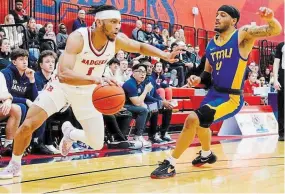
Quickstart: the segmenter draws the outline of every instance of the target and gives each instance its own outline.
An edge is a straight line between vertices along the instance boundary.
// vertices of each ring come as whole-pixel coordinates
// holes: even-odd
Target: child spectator
[[[259,85],[260,84],[256,83],[257,79],[257,74],[256,72],[252,72],[249,74],[249,78],[245,81],[244,86],[244,93],[251,95],[253,95],[254,91],[254,87],[259,87]]]

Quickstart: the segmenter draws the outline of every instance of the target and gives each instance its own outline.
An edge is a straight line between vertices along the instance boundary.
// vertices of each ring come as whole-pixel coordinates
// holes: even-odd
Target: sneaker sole
[[[173,177],[177,174],[175,172],[174,174],[167,176],[161,176],[151,175],[150,177],[153,179],[165,179]]]
[[[69,151],[67,153],[63,153],[63,148],[62,150],[63,145],[63,141],[65,140],[62,139],[59,145],[59,150],[61,155],[63,156],[67,156],[70,151],[70,148]],[[72,148],[72,145],[71,146]]]

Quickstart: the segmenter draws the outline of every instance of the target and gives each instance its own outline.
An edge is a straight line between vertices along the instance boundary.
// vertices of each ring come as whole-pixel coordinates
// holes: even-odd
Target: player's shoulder
[[[77,31],[75,31],[71,33],[68,37],[68,39],[66,45],[66,49],[77,51],[76,53],[77,53],[82,50],[82,49],[84,45],[84,39],[81,33]]]

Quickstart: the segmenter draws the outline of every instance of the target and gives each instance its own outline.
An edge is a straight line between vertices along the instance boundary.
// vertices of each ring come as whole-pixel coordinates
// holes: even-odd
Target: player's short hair
[[[23,49],[18,48],[16,49],[15,49],[12,51],[10,56],[11,60],[17,60],[17,58],[22,57],[28,57],[29,55],[28,51]]]
[[[38,60],[38,67],[40,70],[40,65],[43,61],[43,57],[44,58],[48,56],[52,56],[56,61],[57,59],[57,54],[54,52],[50,50],[46,50],[42,52],[41,53]]]
[[[89,9],[88,14],[95,14],[102,11],[113,10],[118,10],[117,8],[111,5],[100,5],[98,6],[91,6],[91,9]]]

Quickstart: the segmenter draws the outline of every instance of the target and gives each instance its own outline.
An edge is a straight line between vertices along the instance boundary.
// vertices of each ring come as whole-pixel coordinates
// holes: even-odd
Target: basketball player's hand
[[[200,84],[201,80],[201,78],[200,77],[195,75],[191,75],[189,79],[188,77],[188,85],[192,86],[196,86],[196,85]]]
[[[149,82],[145,87],[145,89],[148,93],[149,92],[153,89],[153,85]]]
[[[8,99],[4,101],[0,106],[0,110],[4,116],[8,115],[11,109],[12,101],[11,99]]]
[[[278,80],[274,80],[274,88],[277,90],[281,90],[281,86]]]
[[[274,14],[273,10],[270,9],[266,7],[260,7],[257,13],[259,15],[260,15],[261,18],[267,21],[272,20],[274,18]]]
[[[29,68],[28,67],[25,71],[25,74],[28,78],[30,82],[31,83],[35,83],[35,79],[34,75],[35,71]]]
[[[102,79],[102,85],[104,85],[106,83],[110,85],[114,85],[119,86],[118,81],[117,83],[116,79],[112,78],[104,77]]]
[[[175,58],[178,54],[185,53],[185,51],[183,51],[184,47],[184,46],[180,46],[176,47],[170,54],[169,52],[166,60],[167,61],[171,63],[177,62],[180,60]]]

